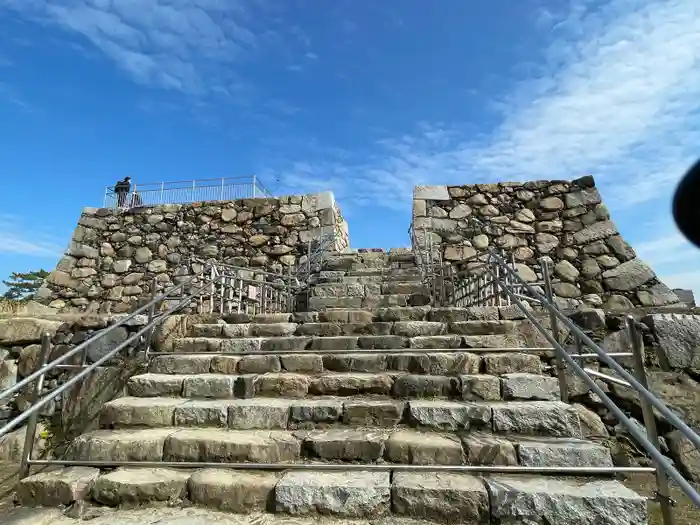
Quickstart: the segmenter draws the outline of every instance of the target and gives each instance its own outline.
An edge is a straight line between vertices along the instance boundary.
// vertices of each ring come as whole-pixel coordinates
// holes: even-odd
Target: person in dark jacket
[[[131,188],[130,177],[127,176],[123,181],[118,181],[114,188],[115,193],[117,196],[117,203],[118,207],[125,207],[127,204],[127,197]]]

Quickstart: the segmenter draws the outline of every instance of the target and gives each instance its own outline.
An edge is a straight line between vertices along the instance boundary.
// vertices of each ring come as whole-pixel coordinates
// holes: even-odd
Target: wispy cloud
[[[0,214],[0,253],[22,255],[46,258],[58,258],[65,250],[65,246],[62,246],[54,237],[47,233],[29,228],[24,224],[20,218],[13,215],[4,214]]]
[[[111,59],[137,82],[196,95],[204,94],[235,81],[235,76],[224,66],[238,61],[258,49],[259,39],[253,15],[264,3],[259,0],[199,0],[181,1],[151,0],[127,1],[85,0],[0,0],[0,7],[12,9],[25,18],[47,25],[56,26],[85,38]]]
[[[29,104],[15,87],[8,83],[0,81],[0,102],[8,103],[21,108],[27,111],[31,111],[32,107]]]
[[[359,201],[392,207],[406,198],[413,184],[577,177],[586,173],[594,173],[608,200],[621,207],[667,196],[672,186],[694,159],[700,139],[700,110],[696,104],[700,91],[700,4],[695,0],[616,0],[603,7],[589,0],[574,0],[562,12],[547,12],[538,21],[550,43],[541,62],[528,67],[529,76],[519,81],[508,97],[493,102],[502,119],[493,130],[424,122],[410,135],[386,137],[377,143],[380,153],[353,166],[326,156],[317,168],[296,173],[291,163],[285,176],[292,182],[316,172],[320,178],[335,177],[334,185],[340,185],[348,169],[354,174],[346,191]]]

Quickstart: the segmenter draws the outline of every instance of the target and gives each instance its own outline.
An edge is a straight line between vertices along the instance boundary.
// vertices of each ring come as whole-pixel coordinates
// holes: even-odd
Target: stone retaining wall
[[[49,333],[51,340],[50,361],[63,355],[100,331],[116,323],[124,316],[120,315],[84,315],[80,316],[52,315],[47,318],[29,317],[17,317],[0,319],[0,391],[6,390],[35,371],[40,359],[42,334]],[[85,379],[77,389],[69,390],[50,402],[41,410],[40,415],[66,431],[77,424],[75,420],[78,414],[84,414],[87,407],[94,412],[105,402],[114,398],[120,389],[118,376],[128,374],[129,368],[124,366],[127,360],[123,357],[139,348],[139,343],[122,353],[109,365],[117,365],[114,370],[102,370]],[[116,328],[100,341],[90,346],[87,351],[87,363],[93,363],[119,344],[125,341],[147,323],[147,316],[137,315],[124,326]],[[32,389],[25,388],[10,398],[0,400],[0,427],[29,407]],[[80,370],[57,369],[46,375],[42,395],[50,392]],[[80,364],[82,356],[67,359],[64,364]],[[99,380],[106,374],[110,376],[110,381]]]
[[[191,256],[239,266],[254,267],[274,272],[285,272],[305,258],[309,243],[318,240],[322,235],[331,234],[336,238],[332,250],[343,251],[349,247],[348,228],[330,191],[311,195],[178,205],[174,204],[123,210],[87,208],[82,213],[68,250],[35,298],[62,311],[80,311],[110,313],[131,311],[140,299],[148,297],[153,276],[163,287],[192,273]]]
[[[537,258],[548,255],[554,262],[554,293],[558,297],[597,306],[607,303],[608,307],[657,306],[678,303],[678,297],[657,278],[653,270],[637,257],[631,246],[622,238],[596,188],[593,177],[587,176],[573,181],[535,181],[520,183],[477,184],[458,186],[418,186],[414,189],[412,225],[421,243],[430,238],[445,261],[455,263],[473,258],[482,259],[491,247],[500,248],[514,255],[521,276],[530,281],[536,280]]]
[[[631,352],[625,325],[625,315],[632,314],[644,339],[646,372],[649,389],[696,432],[700,432],[700,414],[697,407],[700,403],[700,353],[696,343],[700,337],[700,316],[689,313],[662,313],[657,309],[637,309],[623,313],[589,309],[576,312],[571,315],[572,320],[580,326],[603,348],[609,352]],[[615,463],[619,466],[648,466],[650,462],[640,445],[635,443],[630,433],[623,427],[594,394],[589,393],[582,381],[569,373],[569,385],[570,401],[582,403],[599,415],[606,426],[606,432],[615,439],[612,450]],[[671,458],[686,477],[696,483],[700,482],[700,451],[655,411],[662,452]],[[595,380],[599,385],[625,413],[637,423],[640,430],[645,433],[639,396],[634,390],[617,384]],[[603,364],[589,360],[585,365],[615,378],[616,373]],[[633,360],[629,358],[617,358],[618,363],[633,373]]]

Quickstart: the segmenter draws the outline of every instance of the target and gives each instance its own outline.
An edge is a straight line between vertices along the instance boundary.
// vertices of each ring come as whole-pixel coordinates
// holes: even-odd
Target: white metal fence
[[[272,197],[271,194],[256,175],[248,177],[234,177],[151,183],[137,183],[132,185],[128,193],[119,193],[115,191],[115,186],[107,186],[105,190],[103,208],[130,208],[168,204],[182,204],[195,202],[222,201],[250,198]]]

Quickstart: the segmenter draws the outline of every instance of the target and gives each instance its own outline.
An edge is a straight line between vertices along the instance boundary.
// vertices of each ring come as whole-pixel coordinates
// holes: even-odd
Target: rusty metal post
[[[24,479],[29,475],[30,469],[30,462],[32,458],[36,434],[36,430],[38,419],[38,411],[31,413],[28,419],[19,473],[19,480]],[[44,333],[41,339],[41,348],[39,358],[35,372],[39,370],[46,365],[49,356],[50,348],[50,334]],[[35,388],[32,394],[30,406],[34,405],[38,402],[44,382],[45,374],[41,374],[37,379],[35,383]]]
[[[563,359],[560,354],[562,347],[555,350],[555,359],[560,391],[561,401],[568,403],[569,398],[568,393],[568,381],[566,375],[566,367]],[[554,300],[548,258],[543,257],[539,260],[543,276],[545,296],[551,308],[557,308]],[[557,344],[561,347],[561,341],[559,336],[558,321],[556,316],[553,311],[550,311],[550,327],[553,337],[557,342]]]
[[[634,370],[637,381],[648,391],[648,385],[644,360],[644,347],[642,338],[637,329],[633,315],[627,315],[626,320],[626,326],[634,358]],[[672,509],[675,503],[670,494],[669,480],[661,465],[656,464],[656,481],[657,487],[656,500],[660,505],[663,523],[665,525],[675,525],[675,520]],[[661,451],[659,439],[653,407],[641,394],[639,397],[648,439],[657,450]]]

